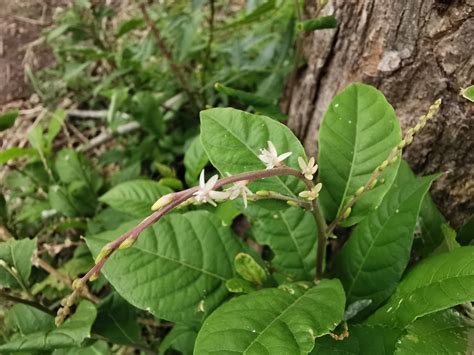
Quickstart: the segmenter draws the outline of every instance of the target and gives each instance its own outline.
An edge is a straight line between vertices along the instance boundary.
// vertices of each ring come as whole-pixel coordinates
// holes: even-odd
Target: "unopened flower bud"
[[[268,197],[270,194],[270,192],[265,190],[259,190],[261,191],[257,191],[255,194],[258,196],[264,197]]]
[[[111,248],[109,244],[106,244],[101,250],[95,259],[95,264],[97,264],[107,257],[111,254],[113,249]]]
[[[155,202],[151,208],[152,211],[156,211],[168,205],[172,202],[174,201],[176,193],[170,193],[161,197]]]
[[[406,141],[406,145],[408,145],[412,143],[413,141],[413,136],[409,136],[411,137],[408,137]]]
[[[294,201],[289,200],[285,202],[290,206],[295,207],[299,207],[299,205]]]
[[[347,219],[351,213],[351,208],[349,208],[351,207],[347,208],[345,212],[344,211],[343,219]]]
[[[398,157],[399,156],[394,156],[396,157],[391,158],[389,162],[389,166],[391,164],[393,164],[397,161]]]
[[[126,239],[120,244],[118,249],[126,249],[130,247],[134,244],[137,239],[138,236],[130,236]]]
[[[388,161],[386,160],[385,159],[379,167],[379,171],[383,171],[387,166],[388,165]]]
[[[7,268],[8,266],[8,265],[5,260],[1,259],[0,260],[0,267]]]
[[[89,277],[89,281],[93,282],[94,281],[98,279],[100,274],[101,273],[97,272],[93,274],[92,274],[90,278]]]
[[[79,290],[83,288],[84,286],[84,284],[82,280],[81,279],[77,279],[75,280],[74,280],[72,284],[72,288],[75,290]]]
[[[358,188],[354,194],[357,198],[358,197],[364,192],[364,186],[362,186]]]
[[[375,179],[370,183],[369,188],[369,189],[373,189],[377,183],[378,181],[379,180]]]

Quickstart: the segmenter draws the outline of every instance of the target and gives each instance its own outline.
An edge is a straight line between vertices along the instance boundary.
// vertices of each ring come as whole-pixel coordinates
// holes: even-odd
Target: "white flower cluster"
[[[194,194],[196,202],[201,203],[209,203],[214,206],[216,206],[216,201],[219,202],[227,200],[233,200],[240,196],[243,198],[244,204],[247,208],[247,197],[252,196],[252,192],[247,188],[248,180],[244,180],[236,182],[233,186],[223,191],[215,191],[214,188],[217,182],[218,178],[217,174],[213,176],[206,182],[203,169],[200,175],[199,188]]]
[[[217,206],[216,202],[221,202],[227,200],[232,200],[242,196],[245,207],[247,207],[248,199],[254,196],[247,186],[250,180],[244,180],[234,183],[233,186],[222,191],[214,190],[218,180],[218,174],[214,175],[205,182],[205,172],[203,168],[200,175],[198,190],[193,193],[193,198],[187,202],[204,203],[208,203],[214,206]],[[268,141],[268,147],[260,150],[259,158],[265,165],[267,170],[282,166],[282,161],[290,156],[293,152],[288,152],[278,155],[276,148],[272,142]],[[312,156],[307,163],[302,157],[298,157],[298,162],[303,176],[308,180],[312,181],[317,170],[318,166]],[[177,195],[175,192],[162,197],[152,206],[152,210],[156,211],[168,205],[174,201]],[[309,191],[302,191],[299,196],[311,201],[317,198],[323,184],[319,183]]]

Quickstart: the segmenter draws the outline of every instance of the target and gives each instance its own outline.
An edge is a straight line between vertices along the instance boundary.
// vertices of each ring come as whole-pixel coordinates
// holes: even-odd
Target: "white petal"
[[[281,155],[277,157],[277,160],[280,162],[284,160],[289,157],[292,153],[293,152],[287,152],[283,154],[281,154]]]
[[[276,157],[278,155],[277,152],[276,148],[275,147],[271,141],[267,141],[268,145],[269,151],[271,155]]]
[[[315,161],[314,157],[312,157],[309,159],[308,166],[309,167],[313,167],[315,163]]]
[[[306,164],[303,158],[302,157],[298,157],[298,163],[300,167],[300,168],[303,172],[306,168]]]
[[[213,189],[218,179],[218,175],[216,174],[209,179],[205,185],[205,187],[208,191]]]
[[[203,189],[204,189],[206,184],[205,181],[205,170],[203,169],[200,174],[199,183],[200,188]]]

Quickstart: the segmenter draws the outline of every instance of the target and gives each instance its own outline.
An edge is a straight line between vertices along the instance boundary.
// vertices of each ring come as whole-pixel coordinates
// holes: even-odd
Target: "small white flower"
[[[247,180],[243,180],[237,182],[230,188],[224,191],[229,193],[229,199],[232,200],[240,196],[244,199],[243,200],[245,208],[247,208],[248,203],[247,202],[247,198],[248,196],[252,196],[252,192],[245,186],[250,182]]]
[[[213,189],[217,182],[218,178],[217,174],[213,176],[206,182],[205,179],[204,170],[203,168],[200,175],[199,186],[199,190],[194,193],[195,198],[198,203],[209,203],[214,206],[218,206],[214,200],[222,201],[228,199],[230,194],[227,192],[218,191],[214,191]]]
[[[318,169],[318,165],[314,163],[316,162],[315,161],[314,157],[311,157],[307,164],[305,161],[302,157],[298,157],[298,162],[301,169],[302,173],[307,180],[313,180],[314,176]]]
[[[287,152],[283,154],[279,155],[278,154],[275,147],[271,141],[268,141],[268,149],[260,149],[260,153],[259,158],[266,166],[266,169],[271,169],[275,167],[277,167],[281,165],[280,163],[292,154],[292,152]]]
[[[315,200],[319,195],[320,190],[321,192],[322,187],[322,183],[318,183],[309,191],[303,191],[299,193],[299,196],[306,199],[310,201]]]

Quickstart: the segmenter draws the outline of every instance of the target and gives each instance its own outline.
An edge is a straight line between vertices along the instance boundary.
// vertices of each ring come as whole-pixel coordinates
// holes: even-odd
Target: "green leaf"
[[[79,346],[85,339],[90,337],[90,330],[93,322],[96,316],[96,310],[93,304],[87,301],[82,301],[78,307],[75,313],[60,326],[51,330],[40,331],[31,333],[26,336],[17,337],[9,342],[0,346],[0,352],[36,351],[45,351],[68,347]]]
[[[142,18],[133,18],[129,20],[121,23],[120,22],[119,28],[117,32],[116,37],[119,38],[124,35],[133,30],[143,26],[144,24],[144,19]]]
[[[15,121],[18,116],[19,112],[17,111],[10,111],[0,115],[0,132],[7,129],[12,127],[14,125]]]
[[[462,245],[467,245],[472,244],[472,243],[474,239],[474,217],[470,217],[472,218],[459,230],[457,237],[458,242]]]
[[[193,354],[194,345],[197,335],[197,331],[194,329],[180,324],[176,324],[173,328],[166,336],[162,341],[159,348],[161,354],[167,354],[167,351],[171,349],[181,352],[183,354]]]
[[[185,176],[185,181],[188,186],[193,186],[197,185],[199,175],[201,171],[207,164],[209,160],[205,151],[201,143],[200,137],[198,136],[194,138],[189,147],[186,151],[184,156]]]
[[[0,152],[0,165],[4,164],[10,160],[13,159],[20,158],[26,156],[34,156],[37,154],[36,151],[37,150],[25,148],[11,147],[13,148],[10,148]]]
[[[400,339],[396,347],[395,355],[428,354],[468,354],[472,349],[472,339],[474,335],[474,322],[462,316],[454,310],[447,310],[425,316],[418,319],[407,327],[407,334]]]
[[[46,138],[47,146],[48,146],[48,150],[51,150],[51,146],[54,139],[60,131],[64,122],[64,121],[67,116],[66,112],[62,109],[58,109],[53,113],[49,122],[48,131]]]
[[[70,198],[67,191],[64,187],[57,185],[51,185],[48,192],[48,199],[50,204],[52,208],[64,215],[69,217],[77,215],[77,210],[74,205]]]
[[[268,245],[275,255],[271,262],[276,271],[285,275],[294,280],[311,280],[315,274],[315,267],[317,236],[317,228],[313,217],[311,213],[302,209],[292,207],[281,210],[268,210],[251,204],[245,212],[252,222],[252,233],[256,240],[261,244]]]
[[[0,259],[5,263],[4,267],[0,266],[0,285],[6,287],[20,287],[16,278],[5,268],[15,268],[17,276],[22,284],[26,286],[31,272],[33,254],[36,248],[36,238],[32,239],[24,238],[26,239],[16,240],[11,239],[4,242],[0,243]]]
[[[40,126],[36,125],[28,132],[28,139],[31,145],[40,155],[44,153],[45,147],[45,140],[42,128]]]
[[[336,259],[336,274],[344,285],[348,302],[352,303],[358,300],[368,299],[372,301],[366,311],[374,310],[385,300],[390,296],[395,289],[409,261],[414,232],[421,203],[436,176],[431,176],[420,178],[415,178],[404,162],[400,167],[395,181],[378,208],[370,213],[367,217],[358,224]]]
[[[232,22],[218,29],[218,30],[229,29],[241,26],[250,24],[260,19],[262,16],[275,9],[276,4],[275,0],[268,0],[260,5],[252,12],[241,19]]]
[[[460,247],[460,245],[456,240],[456,234],[455,230],[451,228],[448,224],[444,224],[440,227],[442,227],[442,231],[443,237],[442,243],[435,249],[431,255],[434,255],[446,252],[449,252],[459,247]]]
[[[393,329],[386,326],[372,326],[357,324],[349,327],[349,337],[342,340],[336,340],[329,336],[324,336],[316,341],[316,345],[311,354],[324,355],[344,354],[348,355],[377,354],[393,354],[395,349],[395,345],[402,332],[401,330]]]
[[[471,85],[461,90],[461,95],[465,98],[472,102],[474,102],[474,85]]]
[[[254,115],[246,112],[230,108],[214,108],[201,112],[201,142],[212,164],[218,169],[223,177],[228,173],[235,174],[248,171],[265,169],[265,165],[258,157],[261,148],[267,148],[267,141],[272,141],[280,155],[286,152],[292,152],[291,156],[284,161],[286,165],[299,169],[297,161],[299,156],[305,157],[304,148],[288,127],[265,116]],[[253,188],[279,192],[293,197],[303,188],[303,184],[295,177],[283,176],[265,179],[252,184]]]
[[[414,250],[423,257],[432,253],[436,248],[440,246],[443,241],[443,233],[442,226],[448,223],[435,204],[429,194],[427,194],[421,206],[418,223],[420,228],[420,234],[418,238],[415,238],[414,245]]]
[[[54,317],[31,306],[20,303],[16,304],[7,312],[6,323],[10,329],[18,331],[22,335],[27,335],[42,330],[50,330],[54,328]]]
[[[296,27],[299,32],[310,32],[315,30],[335,28],[337,27],[337,21],[334,15],[328,16],[323,16],[316,18],[297,23]]]
[[[267,279],[267,274],[264,268],[255,261],[251,255],[244,253],[240,253],[235,256],[234,261],[234,266],[237,273],[244,279],[258,285],[262,285]]]
[[[55,167],[61,181],[66,184],[76,181],[84,181],[90,186],[92,191],[96,191],[98,188],[100,183],[98,177],[94,173],[91,163],[85,158],[83,154],[77,152],[72,149],[63,149],[57,153],[55,163]]]
[[[436,255],[423,260],[411,270],[399,285],[396,291],[384,306],[368,319],[368,324],[389,324],[396,327],[404,327],[419,317],[457,305],[474,300],[474,246],[459,247],[451,252]]]
[[[259,96],[259,95],[240,90],[229,87],[219,83],[216,83],[214,86],[217,91],[225,94],[229,96],[238,98],[243,103],[247,105],[258,107],[262,107],[273,105],[274,101],[265,97]]]
[[[235,276],[232,264],[235,255],[243,250],[243,246],[232,234],[229,228],[223,227],[221,220],[208,212],[194,211],[183,214],[172,214],[166,216],[156,224],[145,230],[135,244],[127,250],[114,253],[105,265],[104,274],[122,297],[138,308],[147,310],[159,318],[190,324],[196,324],[229,296],[225,286],[225,281]],[[137,223],[129,223],[115,230],[86,238],[89,247],[95,257],[104,244],[116,238]]]
[[[56,355],[91,355],[95,354],[99,355],[106,354],[110,354],[109,346],[106,341],[100,340],[96,341],[91,345],[81,347],[62,349],[58,349],[51,354]]]
[[[328,334],[337,324],[342,319],[345,301],[343,288],[338,280],[321,280],[317,286],[311,287],[305,284],[294,284],[287,287],[285,291],[281,289],[266,289],[235,298],[220,307],[206,319],[197,337],[195,347],[195,354],[207,354],[211,353],[228,354],[234,353],[245,354],[301,354],[310,352],[314,345],[315,338]]]
[[[104,337],[115,344],[133,344],[138,342],[140,338],[140,328],[137,322],[137,314],[136,309],[131,306],[122,298],[117,293],[113,293],[102,301],[98,308],[97,318],[93,326],[93,332]]]
[[[126,213],[132,216],[141,217],[149,215],[151,212],[151,206],[162,196],[172,192],[171,189],[158,183],[158,182],[146,180],[135,180],[118,184],[99,198],[101,202],[105,203],[114,209],[118,211]]]
[[[323,184],[320,198],[326,219],[333,220],[351,196],[368,181],[371,174],[388,156],[390,152],[401,140],[401,132],[399,123],[392,107],[386,100],[382,93],[370,86],[362,84],[352,84],[333,98],[324,116],[319,133],[319,162],[320,179]],[[379,180],[384,179],[385,183],[377,185],[361,197],[352,209],[352,213],[343,224],[347,226],[355,224],[362,219],[379,204],[395,178],[399,163],[398,158],[396,163],[389,165],[381,175]]]

